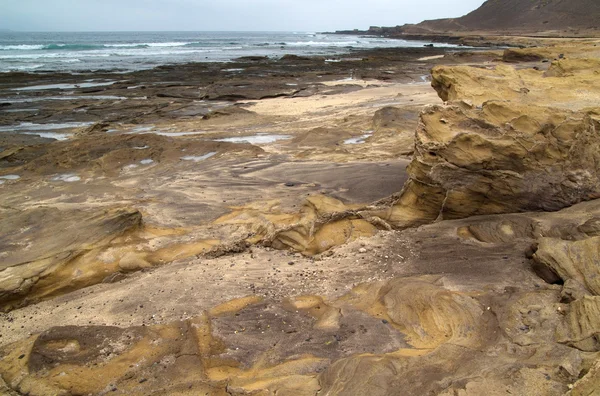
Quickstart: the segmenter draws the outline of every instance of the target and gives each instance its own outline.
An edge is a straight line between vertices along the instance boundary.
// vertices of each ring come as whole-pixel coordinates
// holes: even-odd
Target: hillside
[[[427,20],[420,23],[393,27],[372,27],[365,33],[390,36],[446,33],[453,32],[479,32],[509,34],[530,33],[545,34],[555,36],[565,35],[572,36],[582,35],[597,36],[600,32],[598,21],[600,20],[600,1],[596,0],[487,0],[481,7],[462,17],[433,20]]]
[[[507,30],[534,31],[588,29],[597,29],[600,16],[600,2],[596,0],[488,0],[478,9],[460,18],[436,20],[423,22],[417,26],[437,31],[454,30],[462,31],[467,30],[500,31]]]

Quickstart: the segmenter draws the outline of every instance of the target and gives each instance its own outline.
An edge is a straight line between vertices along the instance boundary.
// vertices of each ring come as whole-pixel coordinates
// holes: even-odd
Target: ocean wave
[[[317,46],[321,47],[321,46],[325,47],[329,46],[330,47],[340,47],[356,45],[362,43],[359,41],[339,41],[335,42],[321,41],[302,41],[296,42],[285,43],[285,45],[292,46]]]
[[[154,43],[148,43],[144,44],[150,47],[181,47],[189,45],[193,43],[185,42],[156,42]]]
[[[39,50],[43,49],[44,45],[28,45],[22,44],[24,45],[0,45],[0,51],[7,50],[5,51],[12,50]]]
[[[104,47],[107,48],[148,48],[151,46],[148,44],[143,43],[141,44],[137,44],[131,43],[133,44],[105,44]]]
[[[173,47],[196,46],[204,45],[202,43],[176,42],[153,42],[149,43],[128,43],[106,44],[46,44],[0,45],[0,51],[37,51],[41,50],[52,51],[59,51],[66,50],[75,51],[98,50],[114,48],[139,48],[139,49],[155,47]]]
[[[42,50],[88,50],[103,49],[105,45],[89,44],[49,44],[43,46]]]

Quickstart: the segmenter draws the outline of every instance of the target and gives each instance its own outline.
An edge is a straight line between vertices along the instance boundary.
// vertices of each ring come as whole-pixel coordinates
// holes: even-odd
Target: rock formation
[[[573,0],[569,1],[557,0],[536,0],[532,1],[510,0],[487,0],[481,7],[462,17],[456,18],[425,21],[412,28],[438,32],[454,32],[475,31],[498,32],[536,32],[553,31],[557,32],[565,30],[571,32],[578,29],[587,30],[593,30],[597,28],[597,20],[600,15],[600,4],[593,0]]]
[[[407,24],[402,26],[388,27],[371,26],[366,32],[354,31],[344,31],[339,33],[351,34],[362,33],[390,36],[418,36],[433,37],[447,35],[451,36],[477,34],[488,34],[495,35],[512,34],[546,35],[555,36],[595,36],[599,34],[596,21],[600,16],[600,6],[595,0],[533,0],[529,1],[515,0],[487,0],[477,9],[461,17],[432,20],[428,20],[415,24]]]
[[[539,105],[554,100],[553,95],[562,95],[562,106],[581,108],[589,103],[586,95],[562,94],[563,90],[556,92],[545,84],[551,83],[553,87],[566,86],[573,82],[575,88],[580,81],[577,77],[590,71],[582,66],[587,61],[556,62],[544,75],[534,71],[517,71],[508,65],[489,70],[463,66],[434,68],[432,84],[442,99],[452,101],[449,105],[430,107],[424,110],[416,134],[415,156],[408,169],[410,178],[389,209],[371,212],[397,227],[406,227],[442,219],[449,219],[496,213],[509,213],[537,210],[553,211],[587,200],[599,198],[600,159],[598,152],[600,126],[596,109],[576,111],[558,109]],[[600,90],[591,94],[594,98]]]

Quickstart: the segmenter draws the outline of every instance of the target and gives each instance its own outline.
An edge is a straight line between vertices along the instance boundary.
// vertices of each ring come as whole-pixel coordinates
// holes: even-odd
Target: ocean
[[[421,47],[428,42],[409,41],[383,38],[326,34],[311,32],[118,32],[76,33],[0,32],[0,72],[73,72],[95,70],[122,72],[153,68],[162,65],[196,62],[226,62],[242,56],[258,56],[279,57],[285,54],[331,56],[359,49],[402,47]],[[446,46],[436,42],[435,46]]]

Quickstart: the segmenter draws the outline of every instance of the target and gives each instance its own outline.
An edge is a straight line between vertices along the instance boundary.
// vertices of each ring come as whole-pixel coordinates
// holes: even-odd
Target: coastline
[[[554,194],[499,199],[492,194],[513,188],[511,177],[523,168],[521,151],[509,143],[522,138],[547,136],[541,128],[567,121],[586,131],[594,126],[595,80],[590,77],[592,44],[516,38],[513,44],[549,42],[545,48],[450,50],[436,47],[359,51],[331,58],[286,56],[279,60],[252,58],[230,63],[198,63],[168,66],[130,73],[32,74],[0,75],[0,125],[56,126],[44,132],[66,134],[66,140],[54,141],[31,135],[0,132],[0,227],[6,236],[2,242],[0,341],[0,389],[41,395],[61,393],[172,394],[318,394],[395,394],[396,390],[451,395],[469,388],[475,395],[498,389],[524,395],[534,390],[560,395],[598,365],[591,340],[572,332],[562,320],[573,311],[559,280],[541,277],[529,260],[534,244],[548,254],[551,243],[540,238],[567,235],[556,245],[593,236],[600,205],[597,200],[577,199],[571,208],[540,209]],[[551,138],[531,145],[551,149],[528,152],[542,163],[567,151],[568,134],[558,127]],[[576,176],[546,183],[544,167],[526,169],[530,186],[557,185],[565,191],[580,180]],[[470,190],[459,190],[466,179],[491,196],[495,207]],[[555,328],[564,329],[558,342],[553,335]],[[581,98],[568,93],[574,86]],[[436,168],[446,172],[437,180]],[[548,77],[556,88],[548,91]]]

